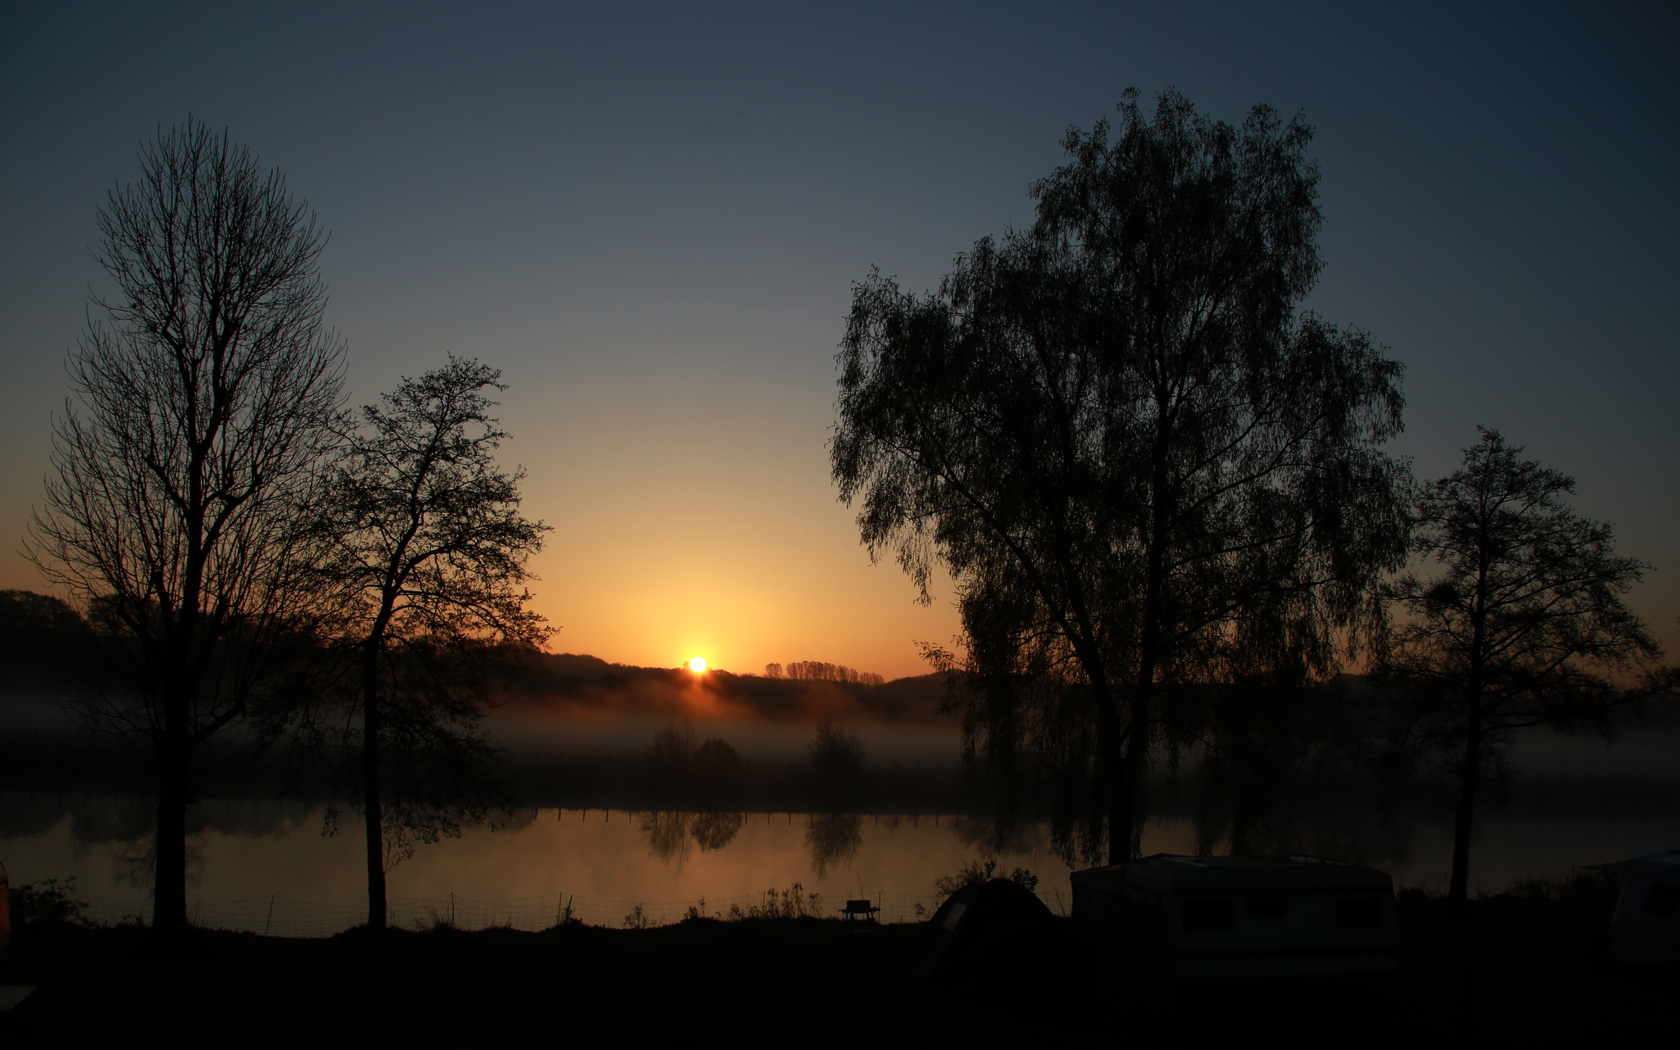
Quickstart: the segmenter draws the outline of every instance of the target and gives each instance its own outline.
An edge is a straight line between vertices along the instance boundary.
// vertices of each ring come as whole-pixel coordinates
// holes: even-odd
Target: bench
[[[877,906],[872,906],[872,902],[866,898],[861,900],[848,900],[844,908],[840,909],[841,913],[845,915],[848,925],[855,919],[861,916],[867,921],[875,921],[874,917],[881,909]]]

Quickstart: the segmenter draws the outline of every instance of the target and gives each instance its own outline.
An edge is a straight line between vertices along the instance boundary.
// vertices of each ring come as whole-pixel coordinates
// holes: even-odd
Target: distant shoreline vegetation
[[[711,669],[698,676],[684,667],[654,668],[617,664],[589,655],[534,653],[503,681],[503,698],[510,713],[526,712],[554,702],[619,712],[684,715],[691,713],[685,701],[697,692],[722,704],[722,710],[785,721],[845,720],[852,718],[956,724],[940,710],[949,677],[942,672],[891,680],[836,664],[808,661],[768,665],[764,676]]]
[[[843,683],[879,686],[885,684],[885,679],[880,674],[858,671],[842,665],[816,661],[796,661],[784,666],[778,663],[768,663],[765,668],[765,677],[776,679],[786,678],[793,680],[816,681],[831,681]]]

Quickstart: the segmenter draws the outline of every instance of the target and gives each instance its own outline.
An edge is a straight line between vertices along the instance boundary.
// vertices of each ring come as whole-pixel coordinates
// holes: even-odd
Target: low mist
[[[696,736],[723,739],[751,762],[803,761],[817,724],[825,721],[845,726],[863,741],[868,766],[953,766],[960,760],[960,734],[954,719],[938,710],[946,683],[943,675],[917,676],[880,684],[735,674],[727,671],[643,668],[612,664],[591,656],[543,654],[514,681],[485,725],[497,743],[513,752],[544,752],[605,758],[637,756],[645,752],[657,732],[672,725],[686,725]]]

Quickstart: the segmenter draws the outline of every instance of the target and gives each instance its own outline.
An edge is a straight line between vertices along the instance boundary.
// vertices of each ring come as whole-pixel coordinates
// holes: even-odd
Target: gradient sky
[[[1680,66],[1671,55],[1680,22],[1673,5],[1021,4],[8,4],[0,17],[0,532],[17,548],[47,465],[49,422],[67,391],[62,364],[83,323],[96,209],[113,186],[136,178],[138,143],[190,113],[228,131],[288,177],[333,235],[324,258],[329,320],[350,342],[349,389],[356,405],[457,352],[504,369],[504,460],[527,468],[526,509],[555,527],[537,568],[536,607],[562,628],[553,649],[666,667],[699,652],[722,668],[754,672],[768,661],[829,660],[894,677],[923,672],[913,640],[948,641],[958,628],[944,588],[927,609],[892,562],[872,567],[830,482],[825,443],[834,419],[835,353],[854,282],[874,263],[913,289],[931,288],[975,238],[1031,223],[1027,185],[1059,164],[1062,131],[1112,114],[1123,89],[1177,87],[1207,113],[1236,123],[1255,102],[1307,114],[1322,175],[1324,277],[1309,304],[1334,322],[1362,325],[1407,365],[1405,453],[1422,479],[1450,473],[1482,423],[1578,480],[1578,509],[1617,525],[1620,549],[1656,566],[1630,600],[1674,653],[1680,649],[1680,290]],[[0,555],[0,587],[43,588],[32,565]]]

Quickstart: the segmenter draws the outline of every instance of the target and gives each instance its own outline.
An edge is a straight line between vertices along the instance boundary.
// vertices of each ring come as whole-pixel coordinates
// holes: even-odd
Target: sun
[[[691,671],[697,674],[702,673],[706,670],[707,664],[705,658],[696,656],[688,661],[688,666]]]

